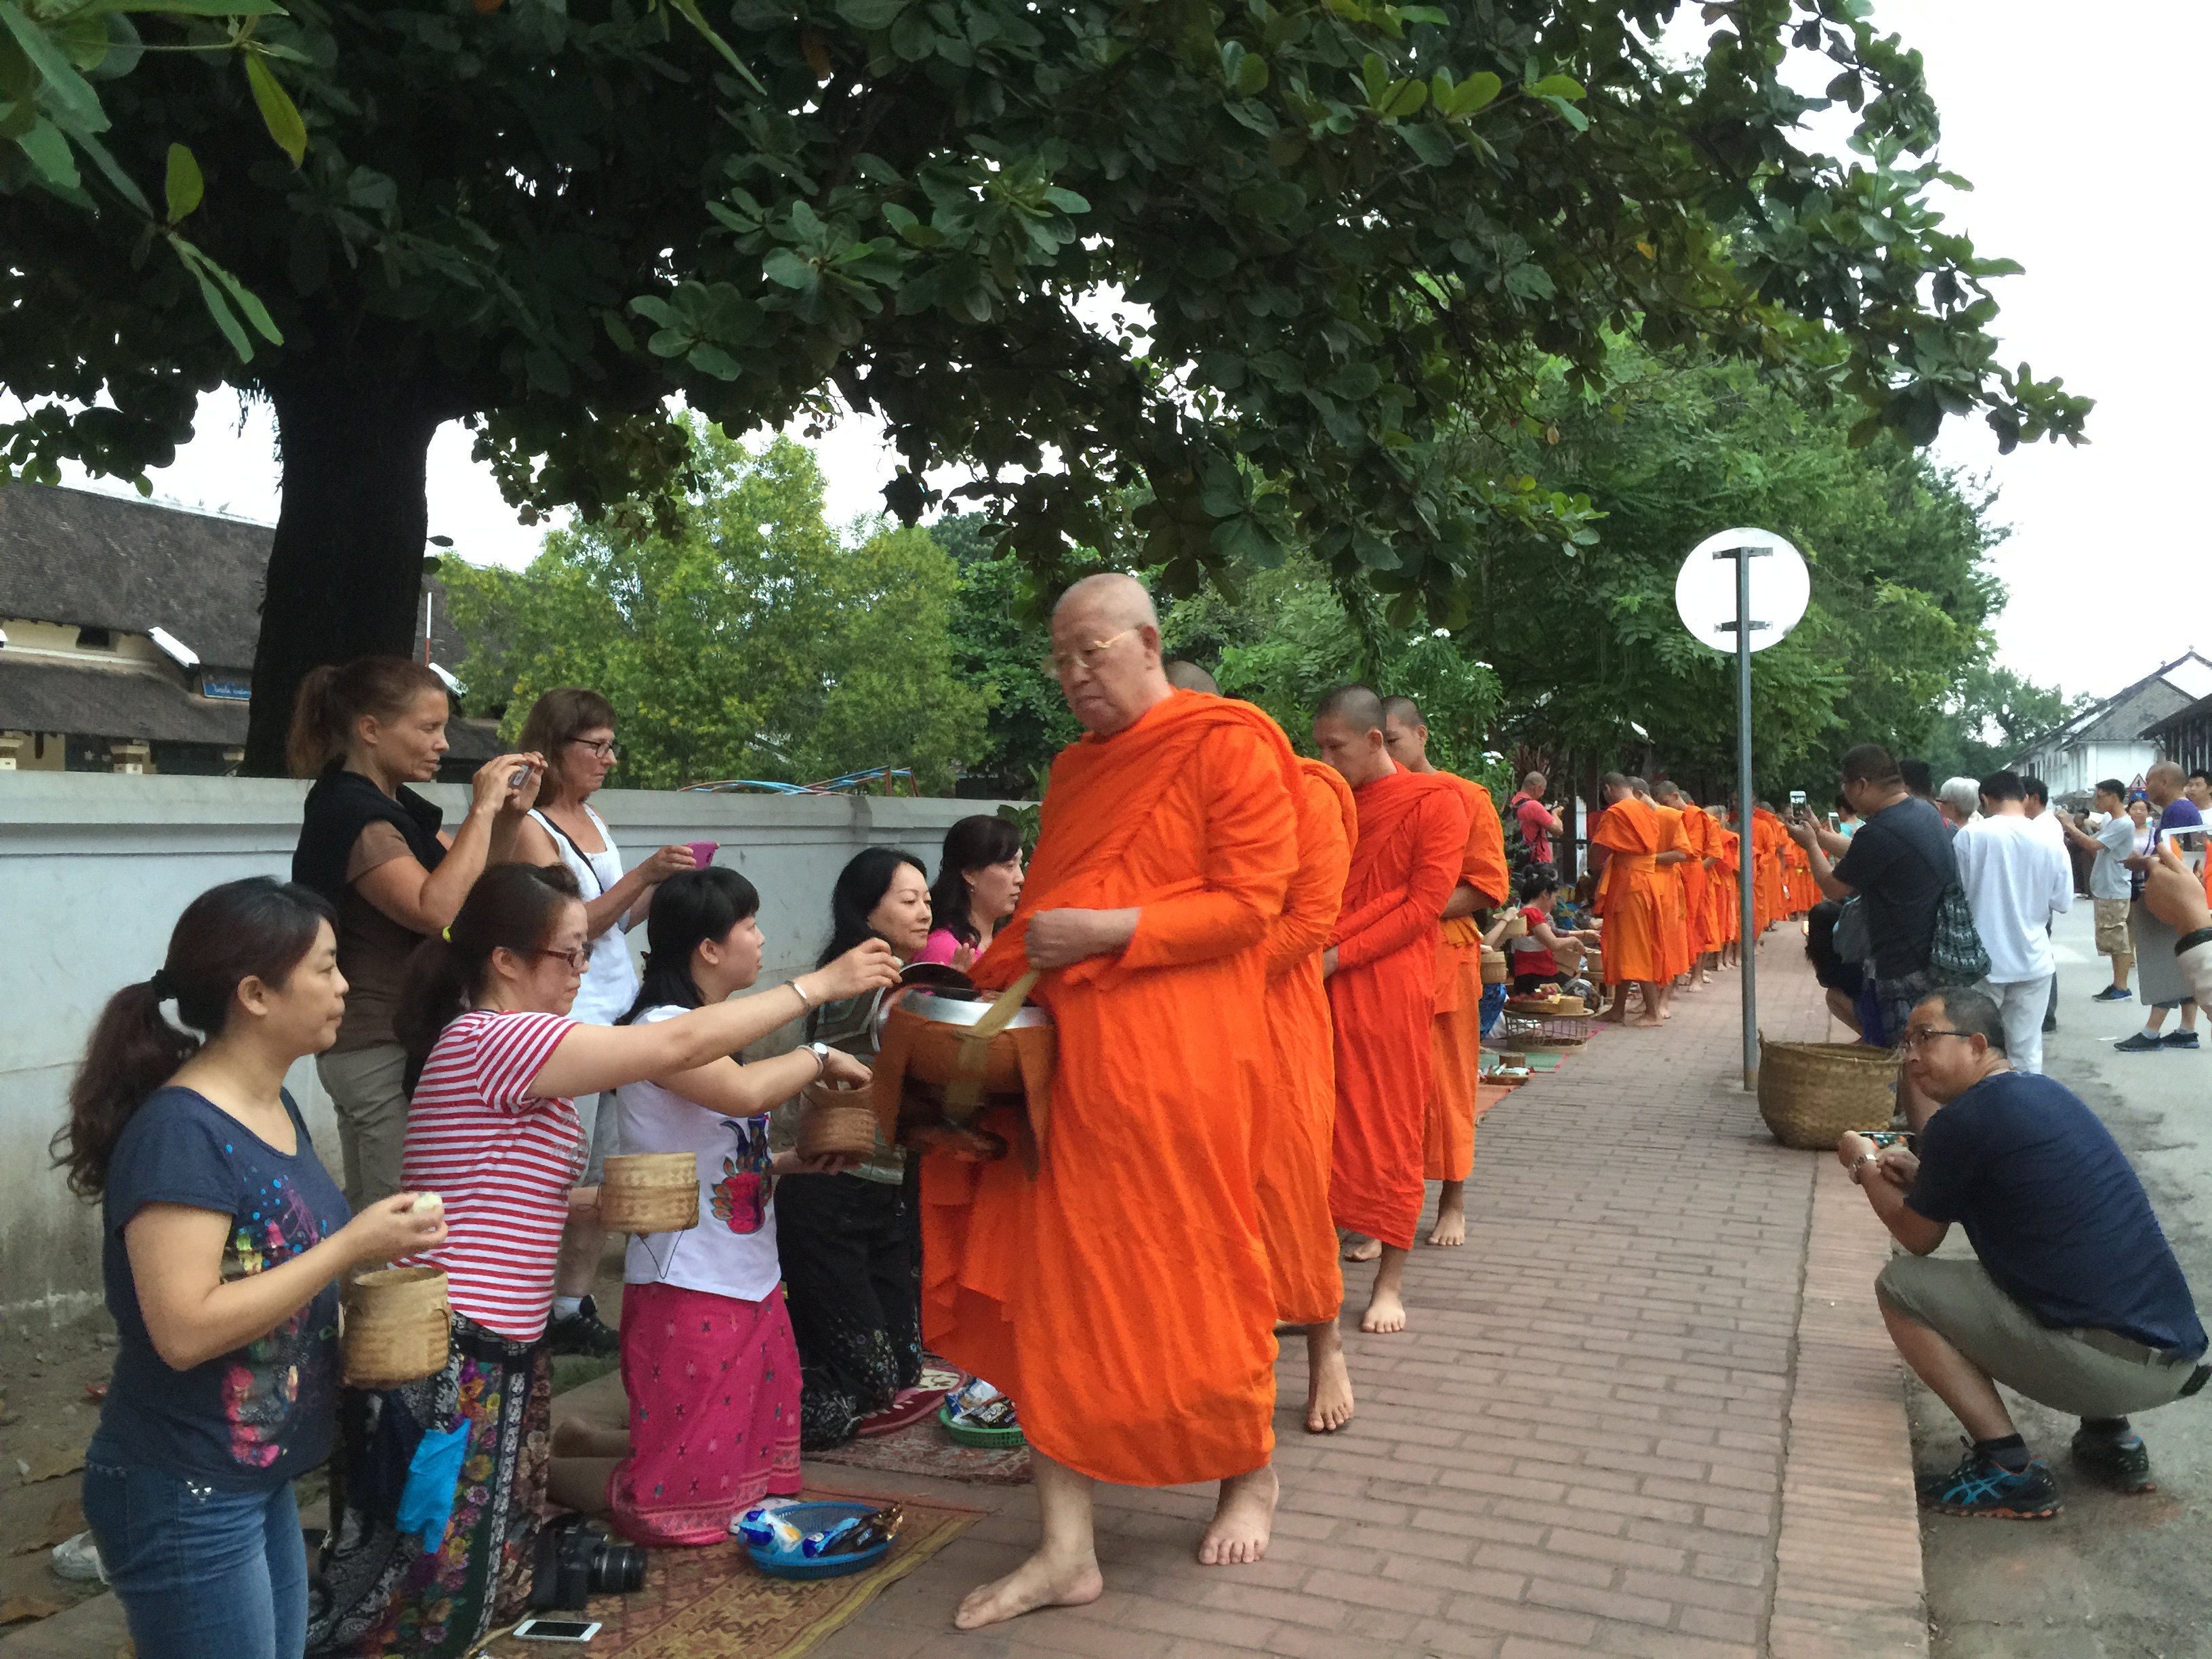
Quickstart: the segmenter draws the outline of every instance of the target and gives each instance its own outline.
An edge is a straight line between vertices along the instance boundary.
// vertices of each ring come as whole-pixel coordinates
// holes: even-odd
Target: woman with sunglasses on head
[[[402,1050],[392,1026],[408,958],[419,943],[449,925],[480,872],[511,857],[518,825],[535,799],[544,761],[531,752],[498,756],[475,772],[467,815],[449,832],[440,809],[406,786],[434,780],[445,753],[451,706],[445,685],[428,666],[396,657],[374,656],[312,670],[300,687],[288,736],[287,763],[295,777],[313,778],[291,872],[334,908],[341,970],[350,988],[336,1042],[315,1061],[337,1120],[347,1199],[356,1211],[398,1190],[407,1108]]]
[[[353,1216],[319,1160],[283,1079],[295,1061],[328,1048],[340,1029],[347,995],[329,903],[307,888],[252,877],[209,890],[183,911],[157,973],[115,994],[100,1016],[71,1087],[70,1121],[55,1138],[56,1156],[75,1192],[103,1200],[103,1279],[118,1337],[114,1371],[85,1463],[83,1501],[104,1574],[121,1601],[140,1659],[299,1659],[308,1619],[307,1564],[292,1481],[328,1456],[338,1379],[337,1280],[354,1268],[441,1242],[445,1229],[403,1193]]]
[[[1012,914],[1019,901],[1024,877],[1020,832],[1012,822],[993,815],[975,815],[957,820],[945,834],[938,878],[930,891],[931,913],[935,926],[914,961],[949,965],[963,970],[988,949],[999,925]]]
[[[612,1024],[629,1010],[640,983],[625,935],[645,919],[656,884],[672,873],[693,867],[691,850],[682,843],[661,847],[635,870],[625,872],[608,826],[588,803],[619,762],[611,703],[595,690],[568,686],[539,696],[524,720],[521,747],[545,757],[545,769],[533,807],[516,830],[514,859],[545,866],[565,866],[577,879],[586,910],[589,962],[569,1016],[591,1024]],[[605,1231],[592,1217],[579,1214],[567,1227],[559,1259],[550,1340],[554,1352],[611,1355],[619,1347],[618,1336],[601,1321],[589,1293],[605,1246]],[[588,1149],[584,1184],[596,1185],[616,1142],[618,1115],[612,1098],[592,1095],[576,1102]]]
[[[471,890],[446,937],[426,941],[411,965],[397,1027],[407,1048],[413,1091],[404,1169],[417,1188],[441,1194],[449,1231],[443,1243],[410,1259],[446,1272],[453,1326],[450,1358],[441,1374],[390,1391],[348,1393],[333,1474],[332,1526],[324,1562],[325,1606],[313,1631],[314,1652],[456,1659],[522,1609],[548,1481],[550,1383],[546,1329],[562,1230],[570,1212],[596,1211],[597,1188],[578,1186],[586,1150],[573,1097],[702,1066],[768,1035],[804,1007],[895,983],[899,967],[889,947],[873,939],[775,989],[684,1012],[651,1024],[596,1027],[567,1017],[588,964],[586,908],[568,869],[510,863],[489,871]],[[426,1510],[420,1498],[434,1487],[446,1500]]]

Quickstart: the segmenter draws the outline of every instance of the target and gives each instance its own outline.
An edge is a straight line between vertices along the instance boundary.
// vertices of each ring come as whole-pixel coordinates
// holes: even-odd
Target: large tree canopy
[[[1872,31],[1865,0],[1726,0],[1701,8],[1713,29],[1700,63],[1676,68],[1653,52],[1676,0],[1472,0],[1432,7],[1370,1],[738,0],[708,34],[635,0],[300,0],[259,37],[291,52],[309,148],[296,170],[274,154],[248,91],[187,53],[149,59],[107,92],[118,161],[147,177],[170,141],[189,143],[207,179],[197,240],[265,301],[283,341],[241,362],[180,266],[132,266],[143,222],[22,193],[0,195],[0,384],[31,407],[2,437],[17,469],[46,477],[63,458],[125,476],[171,459],[202,392],[226,380],[270,398],[281,427],[285,483],[259,658],[249,765],[272,766],[293,684],[313,662],[405,643],[421,567],[423,455],[439,422],[470,419],[514,500],[599,516],[667,487],[686,464],[672,396],[733,431],[785,420],[836,391],[889,424],[908,465],[886,496],[905,515],[925,506],[924,462],[965,458],[985,474],[971,493],[1036,568],[1101,536],[1101,502],[1138,495],[1152,562],[1186,592],[1234,559],[1264,565],[1302,542],[1340,585],[1378,592],[1394,621],[1464,622],[1480,545],[1500,522],[1583,535],[1583,506],[1542,468],[1494,471],[1467,465],[1468,446],[1526,422],[1539,372],[1559,362],[1576,386],[1601,380],[1609,341],[1632,326],[1656,346],[1705,339],[1814,395],[1856,393],[1872,424],[1924,442],[1946,415],[1984,406],[2002,441],[2077,434],[2086,404],[1994,361],[1987,262],[1923,205],[1937,125],[1915,56]],[[1782,62],[1792,48],[1832,59],[1829,94],[1860,112],[1859,155],[1847,165],[1805,149]]]

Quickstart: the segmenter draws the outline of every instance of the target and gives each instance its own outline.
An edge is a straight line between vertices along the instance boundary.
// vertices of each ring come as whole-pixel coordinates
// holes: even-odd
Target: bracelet
[[[1850,1173],[1854,1185],[1863,1185],[1863,1170],[1867,1164],[1878,1161],[1879,1153],[1867,1152],[1859,1155],[1851,1164]]]
[[[2174,947],[2177,957],[2199,945],[2212,942],[2212,926],[2197,929],[2179,938]]]
[[[788,983],[788,988],[792,989],[800,1000],[803,1009],[811,1012],[814,1006],[813,1001],[804,990],[797,976]]]

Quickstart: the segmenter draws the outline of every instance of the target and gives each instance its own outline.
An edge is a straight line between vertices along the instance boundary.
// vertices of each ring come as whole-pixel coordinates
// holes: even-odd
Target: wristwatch
[[[1875,1151],[1860,1154],[1853,1162],[1850,1169],[1850,1174],[1854,1184],[1863,1185],[1863,1176],[1864,1166],[1878,1161],[1879,1153]]]
[[[826,1073],[826,1058],[831,1046],[823,1042],[815,1041],[805,1045],[806,1049],[814,1055],[817,1063],[817,1080]]]

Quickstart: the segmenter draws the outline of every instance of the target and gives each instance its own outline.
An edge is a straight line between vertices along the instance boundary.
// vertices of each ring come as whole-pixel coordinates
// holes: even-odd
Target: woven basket
[[[607,1158],[600,1192],[600,1220],[608,1231],[641,1235],[690,1230],[699,1224],[699,1177],[696,1155],[690,1152],[614,1155]]]
[[[1485,948],[1482,957],[1482,982],[1486,985],[1503,985],[1510,981],[1506,954],[1504,951]]]
[[[341,1354],[343,1382],[347,1386],[372,1390],[386,1389],[434,1375],[444,1369],[449,1355],[450,1319],[446,1273],[431,1267],[406,1267],[380,1269],[359,1274],[344,1290]]]
[[[1760,1115],[1778,1140],[1787,1146],[1832,1151],[1845,1132],[1887,1128],[1893,1115],[1899,1060],[1895,1053],[1858,1044],[1815,1044],[1769,1041],[1761,1036],[1758,1094]]]
[[[797,1132],[795,1148],[800,1158],[811,1159],[832,1156],[866,1158],[876,1150],[878,1126],[869,1085],[841,1088],[824,1080],[802,1090],[804,1109]]]

